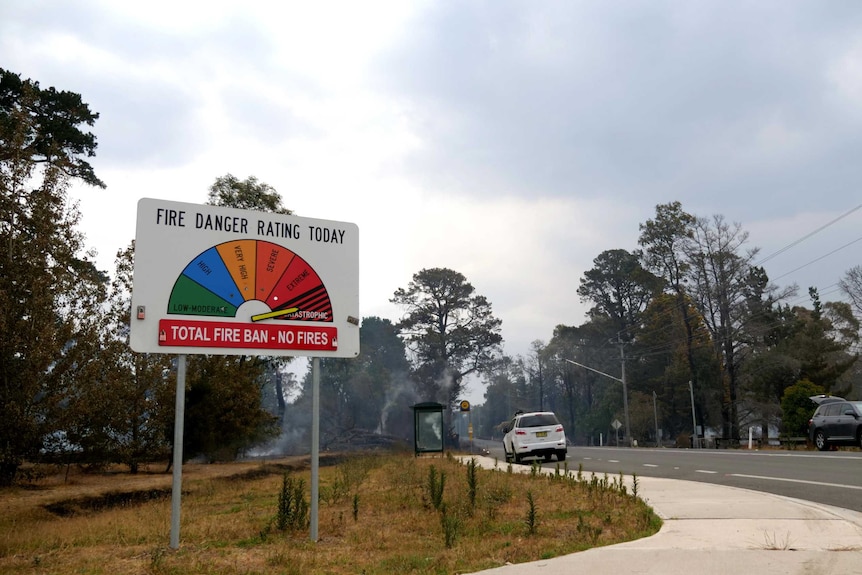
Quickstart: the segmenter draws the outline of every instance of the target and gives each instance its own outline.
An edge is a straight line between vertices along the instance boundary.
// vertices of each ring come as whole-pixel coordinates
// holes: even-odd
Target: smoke
[[[420,392],[416,382],[406,373],[393,374],[381,406],[369,404],[368,409],[379,409],[380,413],[373,433],[384,436],[390,436],[409,443],[414,440],[415,425],[413,405],[424,402],[435,401],[445,406],[447,415],[461,388],[455,372],[447,368],[432,384],[424,389],[425,393]],[[291,455],[302,455],[310,453],[311,435],[311,398],[305,393],[282,405],[282,430],[277,438],[248,452],[251,457],[273,457]],[[345,430],[337,429],[327,426],[322,417],[321,426],[321,445],[325,445],[327,435],[331,439],[336,434],[344,434]],[[434,433],[440,436],[446,434],[444,429],[435,429]],[[452,426],[447,416],[446,426]]]
[[[406,375],[402,373],[392,378],[392,384],[386,394],[386,398],[381,413],[379,426],[375,431],[380,434],[387,434],[408,441],[413,437],[413,415],[410,407],[420,401],[415,383]]]
[[[440,378],[435,381],[438,392],[436,400],[446,406],[448,406],[458,398],[454,397],[460,392],[460,386],[456,378],[456,373],[450,368],[446,366]]]
[[[368,409],[380,410],[375,429],[366,433],[392,437],[407,442],[413,442],[414,426],[412,405],[429,399],[420,399],[415,384],[405,372],[392,376],[382,406],[368,404]],[[301,394],[283,406],[282,428],[278,438],[247,451],[250,457],[272,457],[294,455],[304,455],[310,453],[312,416],[310,394]],[[358,429],[345,430],[337,427],[339,423],[334,421],[327,421],[325,410],[321,412],[321,446],[325,446],[331,441],[348,440]]]
[[[292,425],[289,429],[281,429],[281,433],[277,439],[264,445],[256,447],[248,451],[248,456],[255,458],[276,457],[290,455],[303,455],[310,452],[310,444],[309,440],[310,432],[310,428],[299,428]]]

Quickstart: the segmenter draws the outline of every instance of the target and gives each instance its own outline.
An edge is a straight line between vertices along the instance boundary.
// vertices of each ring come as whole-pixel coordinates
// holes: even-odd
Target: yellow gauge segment
[[[263,320],[282,316],[287,315],[294,313],[298,311],[297,306],[292,308],[287,308],[282,310],[278,310],[260,314],[253,315],[251,318],[251,321],[255,322]]]

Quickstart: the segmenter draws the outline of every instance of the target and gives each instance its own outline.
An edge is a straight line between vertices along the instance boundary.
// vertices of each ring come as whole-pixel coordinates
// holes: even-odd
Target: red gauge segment
[[[308,321],[332,321],[331,303],[325,287],[317,274],[306,261],[296,256],[288,265],[279,281],[274,287],[265,301],[270,309],[299,308],[296,312],[285,316],[285,319],[300,319]]]

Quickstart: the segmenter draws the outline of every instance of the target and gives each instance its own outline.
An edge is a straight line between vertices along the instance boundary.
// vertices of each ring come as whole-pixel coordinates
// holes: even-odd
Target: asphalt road
[[[828,452],[765,450],[674,449],[597,447],[577,447],[569,446],[566,465],[573,473],[581,465],[584,473],[592,472],[611,475],[645,476],[706,482],[766,492],[835,506],[862,512],[862,452],[855,450]],[[501,442],[475,440],[474,447],[478,450],[484,448],[503,465],[505,461]],[[554,468],[558,463],[554,460],[542,465]]]

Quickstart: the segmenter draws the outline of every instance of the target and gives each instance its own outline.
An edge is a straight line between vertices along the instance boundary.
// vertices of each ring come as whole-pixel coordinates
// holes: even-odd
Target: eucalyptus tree
[[[852,310],[856,318],[862,320],[862,266],[855,266],[847,270],[839,282],[839,286],[841,290],[849,299]],[[862,363],[856,362],[852,369],[853,380],[851,383],[852,397],[862,397]],[[856,350],[858,354],[858,346]]]
[[[748,314],[746,288],[757,249],[743,250],[749,235],[736,223],[728,223],[721,214],[710,218],[698,218],[695,224],[693,240],[688,245],[688,257],[690,264],[692,286],[689,290],[710,332],[717,356],[722,358],[722,384],[724,392],[722,415],[723,438],[739,438],[738,397],[740,368],[744,357],[744,342],[741,336]]]
[[[474,288],[461,273],[445,268],[429,268],[416,273],[406,288],[397,289],[390,301],[404,309],[404,314],[397,327],[412,356],[414,371],[426,400],[436,400],[447,405],[454,405],[462,393],[464,377],[473,373],[480,374],[492,368],[501,351],[501,320],[494,316],[490,302],[483,296],[476,293]]]
[[[91,254],[84,253],[84,237],[77,229],[81,217],[76,205],[68,201],[68,188],[74,182],[105,188],[86,158],[95,156],[96,136],[87,130],[99,118],[77,93],[40,88],[39,83],[0,68],[0,485],[10,485],[24,459],[37,457],[47,437],[59,437],[49,410],[63,407],[60,390],[73,382],[74,370],[83,370],[97,352],[94,305],[104,297],[106,276],[96,268]]]
[[[530,353],[527,357],[523,358],[520,362],[527,377],[531,388],[531,394],[535,399],[532,403],[532,409],[543,411],[548,406],[547,399],[549,391],[548,384],[548,373],[546,357],[546,345],[540,340],[534,340],[530,345]]]
[[[839,286],[842,292],[850,299],[854,313],[862,320],[862,265],[857,265],[846,271],[839,282]]]
[[[685,289],[690,267],[686,253],[694,234],[693,228],[697,218],[683,210],[680,202],[676,201],[670,203],[657,205],[655,218],[647,221],[639,226],[640,232],[638,243],[644,249],[641,253],[645,268],[663,280],[665,289],[670,291],[673,296],[685,330],[686,357],[692,384],[698,386],[694,349],[694,319],[691,315],[690,299]]]
[[[116,462],[128,465],[131,472],[136,474],[141,463],[166,458],[170,451],[167,435],[174,415],[173,390],[175,386],[171,358],[165,354],[134,353],[129,346],[129,339],[134,241],[128,247],[118,252],[115,262],[115,270],[100,321],[99,348],[93,361],[80,365],[89,367],[89,373],[78,373],[74,384],[66,387],[68,407],[59,416],[63,422],[66,440],[80,448],[79,460],[94,462]]]
[[[718,364],[714,354],[710,336],[698,311],[694,308],[690,299],[686,298],[685,314],[680,309],[677,298],[674,294],[665,293],[656,297],[642,315],[642,323],[638,335],[637,346],[631,355],[631,363],[636,367],[633,390],[649,394],[655,393],[656,411],[663,434],[672,438],[684,433],[693,434],[691,396],[695,397],[696,418],[699,425],[710,426],[720,422],[720,394],[715,393],[719,386],[711,384],[717,380]],[[692,381],[699,381],[701,385],[689,387]],[[695,366],[695,372],[691,372],[691,365]],[[684,317],[689,318],[686,325]]]
[[[280,194],[270,185],[259,181],[254,175],[242,180],[229,173],[223,176],[218,177],[210,187],[208,197],[207,204],[212,205],[260,211],[271,213],[290,215],[292,211],[284,206]]]
[[[594,316],[601,315],[609,319],[616,332],[614,338],[621,343],[632,341],[641,320],[641,315],[651,301],[661,290],[661,280],[642,266],[640,253],[618,249],[603,251],[593,261],[593,268],[585,272],[577,292],[582,301],[594,304],[589,314]]]

